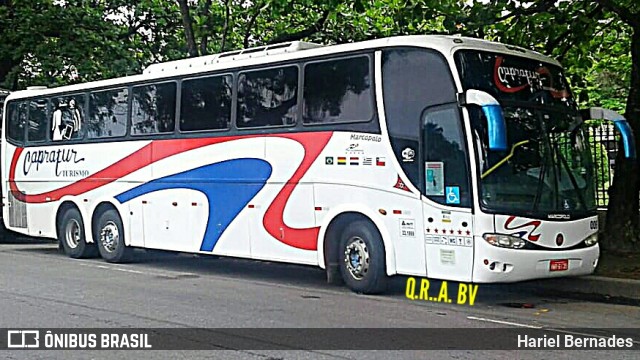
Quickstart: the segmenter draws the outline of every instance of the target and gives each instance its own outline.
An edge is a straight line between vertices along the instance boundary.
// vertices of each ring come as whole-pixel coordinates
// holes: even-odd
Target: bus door
[[[473,257],[471,199],[467,148],[462,125],[455,83],[447,59],[435,50],[415,48],[394,48],[382,51],[382,84],[386,121],[393,149],[403,171],[414,186],[421,191],[423,214],[422,230],[424,246],[419,247],[425,254],[427,276],[458,279],[467,281],[471,279]]]
[[[471,208],[473,202],[470,184],[468,154],[459,108],[456,103],[428,108],[424,113],[422,119],[422,155],[423,161],[422,182],[425,249],[427,276],[435,278],[444,278],[459,281],[471,281],[473,258],[473,219]]]

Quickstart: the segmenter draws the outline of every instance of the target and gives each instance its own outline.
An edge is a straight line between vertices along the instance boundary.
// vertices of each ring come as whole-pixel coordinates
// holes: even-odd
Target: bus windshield
[[[491,211],[541,218],[567,219],[590,215],[595,208],[594,170],[586,133],[582,127],[577,107],[559,67],[530,59],[476,51],[461,51],[456,54],[456,61],[465,89],[476,89],[487,91],[501,103],[507,125],[508,147],[504,152],[489,151],[486,124],[481,109],[469,108],[478,164],[481,205]]]

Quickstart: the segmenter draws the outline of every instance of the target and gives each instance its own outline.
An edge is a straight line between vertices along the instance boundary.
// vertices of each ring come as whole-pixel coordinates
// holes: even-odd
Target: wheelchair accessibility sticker
[[[460,204],[460,194],[459,187],[455,186],[456,187],[446,187],[445,191],[446,193],[446,203],[449,204]]]

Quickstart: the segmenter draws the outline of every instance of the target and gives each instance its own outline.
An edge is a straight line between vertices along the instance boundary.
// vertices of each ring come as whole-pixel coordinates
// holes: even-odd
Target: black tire
[[[380,234],[374,225],[368,221],[363,220],[359,220],[347,225],[341,235],[339,249],[339,266],[340,272],[345,283],[352,291],[365,294],[376,294],[384,292],[387,287],[386,263],[384,246]]]
[[[133,249],[125,245],[124,230],[121,218],[115,209],[110,209],[103,212],[99,217],[94,230],[94,238],[98,246],[99,252],[101,256],[105,261],[113,263],[120,263],[130,261],[132,257],[132,253]]]
[[[79,211],[75,208],[70,208],[65,211],[57,225],[58,239],[60,245],[66,255],[72,258],[85,258],[96,257],[98,254],[98,250],[95,243],[87,243],[85,233],[83,220]]]

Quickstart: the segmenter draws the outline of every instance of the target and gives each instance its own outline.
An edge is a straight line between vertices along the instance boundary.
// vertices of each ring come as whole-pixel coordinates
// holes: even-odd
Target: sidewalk
[[[591,275],[587,276],[536,280],[520,283],[516,285],[526,290],[538,292],[547,295],[560,295],[570,297],[587,299],[597,297],[601,300],[630,305],[640,306],[640,280],[605,277],[603,276]]]

